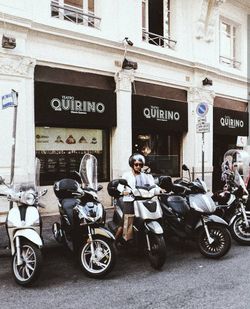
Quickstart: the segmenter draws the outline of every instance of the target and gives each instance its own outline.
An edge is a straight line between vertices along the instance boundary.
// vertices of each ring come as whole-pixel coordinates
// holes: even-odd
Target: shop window
[[[101,18],[97,17],[95,11],[96,10],[95,5],[95,0],[51,0],[51,16],[61,19],[91,27],[99,28],[100,24]]]
[[[170,38],[170,0],[142,0],[142,39],[150,44],[164,47],[173,48],[177,42]]]
[[[138,152],[144,155],[146,159],[146,165],[150,167],[151,172],[154,176],[167,175],[174,177],[180,176],[180,155],[181,135],[177,133],[170,135],[163,133],[151,133],[143,131],[137,131],[133,136],[133,151]]]
[[[108,133],[106,130],[92,129],[62,128],[40,127],[36,127],[36,156],[41,160],[41,170],[40,175],[41,185],[52,185],[56,181],[60,179],[74,177],[75,173],[73,172],[79,170],[80,161],[85,153],[91,153],[97,158],[98,164],[98,182],[109,181],[108,170],[109,172],[109,156],[107,152],[108,148]]]
[[[240,68],[241,63],[239,60],[239,39],[240,35],[239,26],[230,21],[221,19],[220,24],[220,63],[221,63],[230,67],[236,68]]]

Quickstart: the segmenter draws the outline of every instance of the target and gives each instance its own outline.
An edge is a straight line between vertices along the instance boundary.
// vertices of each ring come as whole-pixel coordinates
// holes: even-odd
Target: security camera
[[[127,43],[128,45],[133,46],[133,42],[131,40],[130,41],[128,37],[125,37],[124,39]]]

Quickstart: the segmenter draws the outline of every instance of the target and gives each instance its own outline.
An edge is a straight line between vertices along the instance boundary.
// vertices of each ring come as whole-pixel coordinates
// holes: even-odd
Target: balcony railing
[[[157,46],[166,47],[171,49],[175,49],[174,48],[177,43],[178,42],[174,40],[169,37],[167,37],[161,36],[161,35],[146,31],[145,29],[142,29],[142,37],[143,41],[145,41],[149,43]]]
[[[241,62],[237,61],[238,60],[228,58],[223,56],[220,56],[220,63],[228,65],[228,66],[233,68],[240,69],[241,66]]]
[[[84,12],[83,11],[82,9],[78,8],[68,5],[60,6],[57,2],[53,1],[51,3],[51,16],[57,18],[64,20],[65,20],[78,24],[96,28],[100,30],[100,26],[101,18],[94,15],[94,13],[90,12],[88,14]]]

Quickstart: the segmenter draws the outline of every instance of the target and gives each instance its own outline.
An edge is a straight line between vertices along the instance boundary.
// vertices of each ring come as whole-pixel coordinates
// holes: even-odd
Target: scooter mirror
[[[74,174],[73,179],[75,180],[79,183],[82,183],[82,179],[80,173],[76,171],[74,171],[74,172],[73,176]]]
[[[48,189],[44,189],[40,194],[40,196],[44,196],[48,191]]]
[[[188,169],[187,165],[183,164],[182,166],[182,170],[187,171],[189,171],[189,167]]]
[[[123,179],[119,179],[119,184],[126,186],[128,186],[128,184],[127,180]]]
[[[102,190],[103,188],[103,186],[99,184],[97,190],[98,191]]]

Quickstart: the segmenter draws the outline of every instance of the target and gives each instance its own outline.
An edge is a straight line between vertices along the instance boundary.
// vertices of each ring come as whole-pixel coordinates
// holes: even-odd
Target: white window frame
[[[142,0],[142,30],[144,30],[148,32],[148,0]],[[144,14],[143,13],[143,5],[144,7]],[[144,36],[143,35],[143,40],[145,40]],[[143,18],[143,14],[144,16],[144,20]]]
[[[85,16],[80,23],[83,25],[87,26],[91,26],[99,29],[99,25],[101,20],[100,18],[96,16],[96,7],[97,1],[95,0],[83,0],[79,1],[82,3],[82,8],[68,4],[67,5],[66,0],[52,0],[52,3],[58,4],[60,8],[58,10],[59,15],[57,17],[60,19],[65,20],[65,16],[67,20],[67,15],[69,18],[68,17],[69,21],[71,16],[73,18],[76,16]],[[94,13],[93,11],[89,11],[89,1],[94,1]],[[67,10],[68,7],[68,12]]]
[[[171,13],[170,9],[171,1],[169,0],[163,0],[163,26],[162,24],[163,30],[163,37],[159,35],[155,34],[155,38],[157,41],[157,37],[161,38],[158,40],[163,40],[164,44],[164,48],[165,47],[173,48],[177,42],[173,40],[172,41],[170,35]],[[152,34],[150,40],[149,23],[149,16],[148,18],[149,12],[149,0],[142,0],[141,4],[142,6],[142,40],[148,42],[153,41],[152,38]],[[144,8],[144,15],[143,12],[143,6]]]
[[[219,31],[220,35],[219,36],[219,55],[220,63],[229,67],[233,68],[240,69],[241,64],[240,59],[241,61],[240,50],[240,25],[228,19],[222,17],[220,18]],[[230,44],[230,54],[228,55],[223,54],[222,45],[223,28],[222,27],[223,23],[224,24],[228,26],[230,30],[229,34]]]

